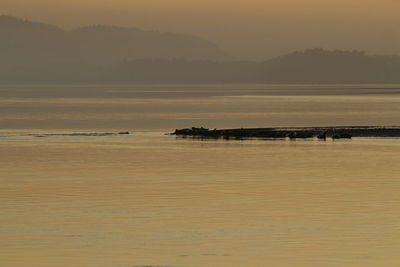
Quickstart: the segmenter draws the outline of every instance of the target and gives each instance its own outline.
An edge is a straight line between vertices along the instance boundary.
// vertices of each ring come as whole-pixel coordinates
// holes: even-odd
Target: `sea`
[[[400,85],[267,85],[261,84],[163,85],[0,85],[0,267],[270,267],[382,267],[400,267],[400,138],[354,138],[350,140],[291,140],[287,139],[205,140],[179,137],[167,134],[178,128],[194,127],[221,128],[279,127],[288,126],[400,126]]]

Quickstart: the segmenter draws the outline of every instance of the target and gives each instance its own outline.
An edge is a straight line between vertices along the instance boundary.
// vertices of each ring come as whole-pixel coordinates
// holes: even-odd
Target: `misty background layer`
[[[60,26],[66,29],[72,29],[80,26],[101,24],[131,27],[167,32],[173,32],[200,36],[214,42],[238,60],[265,60],[294,51],[317,47],[328,49],[351,50],[356,49],[365,51],[369,54],[400,54],[400,18],[399,14],[400,2],[395,0],[251,0],[244,1],[212,0],[171,0],[167,1],[161,0],[68,0],[2,0],[0,4],[1,13]]]
[[[238,60],[240,53],[233,54],[216,43],[196,35],[148,30],[132,27],[99,25],[83,26],[67,30],[55,25],[4,15],[0,17],[0,83],[6,84],[27,83],[137,83],[141,84],[152,83],[160,84],[197,83],[400,83],[400,55],[375,55],[359,50],[346,50],[315,48],[294,51],[267,59],[260,55],[257,60],[246,59]],[[265,46],[266,55],[274,51]]]

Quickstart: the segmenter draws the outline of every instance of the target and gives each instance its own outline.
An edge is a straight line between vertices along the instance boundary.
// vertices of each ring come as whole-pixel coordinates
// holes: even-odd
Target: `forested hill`
[[[314,49],[294,52],[265,61],[230,61],[228,56],[212,43],[199,38],[183,35],[145,31],[137,29],[102,26],[93,26],[67,31],[52,25],[25,21],[11,17],[0,16],[0,83],[147,83],[348,83],[400,83],[400,56],[395,55],[377,56],[358,51],[349,51]]]
[[[135,28],[127,28],[111,26],[93,26],[83,27],[68,31],[52,25],[29,21],[7,16],[0,16],[0,71],[16,67],[23,67],[60,62],[70,62],[95,65],[110,65],[125,60],[132,60],[142,58],[175,58],[191,60],[225,60],[229,58],[221,49],[211,42],[197,37],[187,35],[143,30]]]

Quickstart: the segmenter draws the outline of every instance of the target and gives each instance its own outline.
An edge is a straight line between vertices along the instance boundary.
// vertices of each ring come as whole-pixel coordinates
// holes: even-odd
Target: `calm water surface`
[[[313,125],[400,125],[400,86],[265,86],[261,85],[215,86],[50,86],[0,87],[0,267],[65,267],[70,266],[97,267],[170,266],[184,267],[225,266],[400,266],[400,139],[356,139],[348,141],[289,140],[201,141],[162,135],[175,128],[193,126],[222,127],[298,126]],[[61,136],[52,134],[82,132],[114,132],[124,130],[133,131],[131,136]]]

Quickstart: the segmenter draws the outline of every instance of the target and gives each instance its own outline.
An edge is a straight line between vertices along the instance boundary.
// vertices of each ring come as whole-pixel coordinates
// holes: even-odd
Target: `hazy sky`
[[[65,28],[91,24],[107,24],[138,27],[146,29],[194,34],[213,41],[233,55],[240,58],[264,59],[294,50],[316,47],[365,50],[371,53],[400,53],[400,0],[395,0],[0,0],[0,13],[56,24]]]

